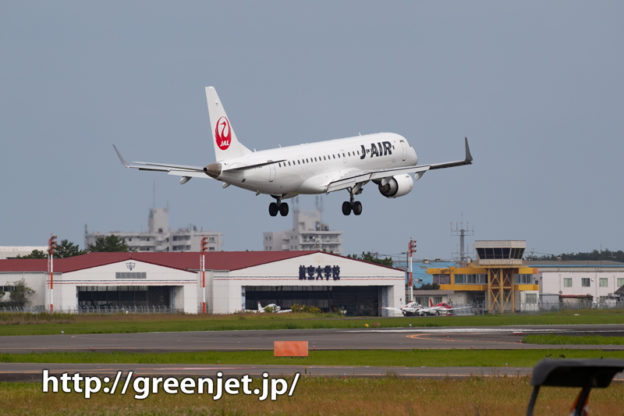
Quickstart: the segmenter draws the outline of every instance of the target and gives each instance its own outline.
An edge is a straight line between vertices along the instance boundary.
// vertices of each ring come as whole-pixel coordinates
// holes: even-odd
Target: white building
[[[322,222],[320,209],[312,211],[304,211],[297,208],[294,210],[293,221],[293,229],[280,232],[265,232],[263,240],[263,249],[267,251],[298,250],[317,250],[340,254],[342,253],[342,231],[331,231],[328,225]]]
[[[89,233],[85,231],[85,247],[87,248],[95,243],[99,237],[105,237],[109,235],[114,235],[120,238],[124,241],[131,251],[140,252],[179,252],[200,251],[201,239],[206,236],[208,242],[207,251],[222,251],[223,237],[221,233],[199,230],[194,226],[183,229],[173,230],[169,230],[168,219],[168,210],[163,208],[154,208],[150,210],[148,221],[148,232],[123,232],[115,231],[107,233]]]
[[[581,306],[602,305],[609,306],[609,300],[614,298],[614,294],[620,287],[624,286],[624,263],[609,261],[533,261],[528,264],[538,270],[539,291],[542,299],[550,299],[550,303],[562,303],[577,304]]]
[[[322,252],[308,251],[284,251],[280,252],[206,252],[206,309],[208,313],[232,313],[257,308],[258,301],[263,305],[274,303],[286,309],[294,304],[316,306],[325,311],[345,309],[351,315],[387,315],[383,307],[398,307],[404,303],[404,271]],[[0,260],[0,284],[9,287],[22,279],[34,292],[29,307],[33,310],[50,310],[50,304],[54,305],[52,310],[66,312],[112,310],[148,311],[153,310],[181,311],[194,314],[203,311],[203,281],[200,269],[200,253],[92,253],[54,261],[54,282],[52,291],[46,260]]]

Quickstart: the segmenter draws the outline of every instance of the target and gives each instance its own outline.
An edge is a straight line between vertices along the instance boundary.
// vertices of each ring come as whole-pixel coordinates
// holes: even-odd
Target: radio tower
[[[460,242],[460,250],[459,255],[461,264],[464,265],[468,262],[466,261],[465,242],[465,236],[474,236],[474,229],[471,229],[467,222],[464,226],[463,220],[462,222],[453,224],[451,222],[451,234],[455,236],[459,236]]]

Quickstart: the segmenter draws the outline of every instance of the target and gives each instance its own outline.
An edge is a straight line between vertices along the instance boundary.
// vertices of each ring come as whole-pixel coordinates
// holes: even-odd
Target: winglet
[[[125,160],[115,145],[113,143],[113,147],[123,166],[127,168],[129,167],[129,165]]]
[[[460,161],[447,162],[427,165],[423,165],[429,167],[429,170],[454,167],[459,166],[468,165],[472,164],[473,158],[471,154],[469,146],[467,137],[465,137],[465,159]]]
[[[467,163],[471,163],[473,159],[472,155],[471,155],[468,142],[467,137],[465,137],[465,154],[466,152],[465,160]]]

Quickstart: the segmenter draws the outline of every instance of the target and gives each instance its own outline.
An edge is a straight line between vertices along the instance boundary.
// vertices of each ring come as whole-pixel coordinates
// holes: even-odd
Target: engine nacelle
[[[404,174],[382,179],[378,184],[378,188],[381,194],[389,198],[394,198],[399,197],[405,195],[411,191],[413,187],[414,183],[412,177],[408,174]]]

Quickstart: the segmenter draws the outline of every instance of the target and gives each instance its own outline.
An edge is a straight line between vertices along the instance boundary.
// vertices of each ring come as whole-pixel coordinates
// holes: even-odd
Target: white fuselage
[[[225,171],[217,178],[223,182],[260,193],[276,195],[293,196],[297,194],[314,194],[326,192],[326,184],[349,174],[364,171],[417,165],[417,154],[404,137],[394,133],[376,133],[372,134],[259,151],[222,162]],[[281,161],[277,163],[249,169],[227,171],[228,167],[261,163],[266,160]]]

